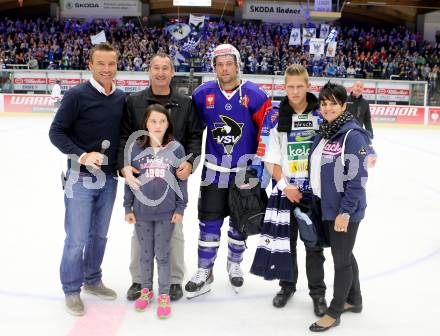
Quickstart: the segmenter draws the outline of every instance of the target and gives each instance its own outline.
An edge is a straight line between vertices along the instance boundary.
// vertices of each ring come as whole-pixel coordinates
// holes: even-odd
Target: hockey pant
[[[210,221],[206,220],[200,221],[199,226],[200,229],[198,247],[198,268],[212,268],[216,258],[219,245],[220,245],[221,229],[224,219],[219,219]],[[228,242],[228,261],[238,263],[242,261],[245,245],[244,236],[234,229],[230,220],[229,219]]]

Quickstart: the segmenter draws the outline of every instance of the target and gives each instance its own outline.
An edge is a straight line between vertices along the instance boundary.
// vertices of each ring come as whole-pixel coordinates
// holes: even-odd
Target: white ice
[[[107,335],[192,335],[262,335],[266,336],[311,334],[307,327],[316,320],[312,310],[312,302],[308,294],[305,272],[305,252],[302,242],[298,241],[299,269],[298,291],[284,309],[275,309],[270,302],[278,289],[277,281],[268,282],[248,273],[254,255],[257,237],[250,237],[243,264],[246,273],[244,289],[237,295],[231,290],[226,272],[226,224],[224,225],[222,242],[214,271],[215,279],[211,293],[192,300],[183,299],[172,305],[172,316],[166,321],[158,320],[155,314],[156,304],[143,313],[134,312],[132,303],[125,300],[125,293],[131,282],[128,268],[130,256],[130,239],[133,228],[123,221],[121,180],[108,236],[108,243],[103,265],[103,280],[110,287],[116,290],[119,296],[116,301],[108,302],[83,294],[87,314],[80,318],[71,316],[66,311],[58,273],[64,238],[63,218],[64,214],[63,194],[60,186],[61,154],[49,143],[48,134],[51,117],[2,117],[0,121],[0,249],[1,264],[0,285],[0,335]],[[377,166],[371,171],[367,186],[368,196],[367,216],[361,224],[354,252],[360,268],[364,308],[362,314],[343,314],[341,325],[326,333],[342,335],[438,335],[440,288],[440,129],[404,128],[376,128],[374,145],[379,155]],[[184,220],[186,244],[185,255],[188,279],[196,269],[198,226],[196,211],[200,171],[190,178],[190,201]],[[326,250],[326,282],[328,286],[327,301],[331,301],[333,274],[332,255]]]

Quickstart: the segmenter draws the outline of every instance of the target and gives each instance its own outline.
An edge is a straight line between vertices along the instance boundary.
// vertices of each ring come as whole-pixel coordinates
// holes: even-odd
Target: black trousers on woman
[[[325,234],[329,240],[334,263],[334,287],[333,298],[327,312],[327,314],[333,318],[339,318],[343,311],[345,302],[356,306],[362,304],[362,299],[360,287],[358,266],[355,258],[352,252],[355,243],[356,237],[360,222],[350,222],[348,226],[347,232],[336,232],[334,229],[334,221],[324,221]]]

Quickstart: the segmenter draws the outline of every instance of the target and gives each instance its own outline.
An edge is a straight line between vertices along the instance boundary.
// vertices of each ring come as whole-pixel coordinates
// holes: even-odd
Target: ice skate
[[[191,299],[204,294],[210,291],[210,285],[213,281],[213,276],[212,269],[199,268],[196,273],[191,279],[185,286],[185,289],[187,293],[186,298]]]
[[[244,280],[242,271],[239,263],[232,262],[228,261],[227,264],[227,269],[229,277],[230,282],[234,291],[234,292],[238,294],[243,284]]]

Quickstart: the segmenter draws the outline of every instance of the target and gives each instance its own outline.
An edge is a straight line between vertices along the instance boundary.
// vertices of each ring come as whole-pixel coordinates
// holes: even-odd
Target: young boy
[[[298,64],[292,64],[285,71],[285,89],[287,94],[280,103],[278,123],[270,130],[269,141],[263,161],[277,183],[277,191],[271,194],[271,198],[278,207],[276,211],[287,210],[283,212],[287,214],[286,222],[290,222],[289,229],[285,224],[285,237],[269,237],[275,243],[276,253],[271,256],[279,259],[274,263],[281,265],[289,251],[289,247],[282,248],[283,242],[290,241],[290,258],[286,260],[292,264],[291,272],[277,271],[271,266],[270,275],[264,270],[266,266],[261,261],[268,257],[268,236],[264,236],[259,245],[251,272],[258,275],[262,275],[266,278],[279,278],[281,289],[273,299],[273,305],[278,308],[284,307],[295,291],[298,274],[296,243],[298,236],[298,225],[294,212],[299,204],[306,205],[312,199],[308,197],[310,192],[308,174],[308,154],[322,119],[319,112],[319,101],[312,93],[308,92],[310,87],[308,75],[306,69]],[[325,297],[324,268],[323,264],[325,260],[322,248],[312,248],[306,246],[306,265],[309,293],[313,300],[315,315],[323,316],[327,307]],[[286,278],[288,274],[294,276]]]

